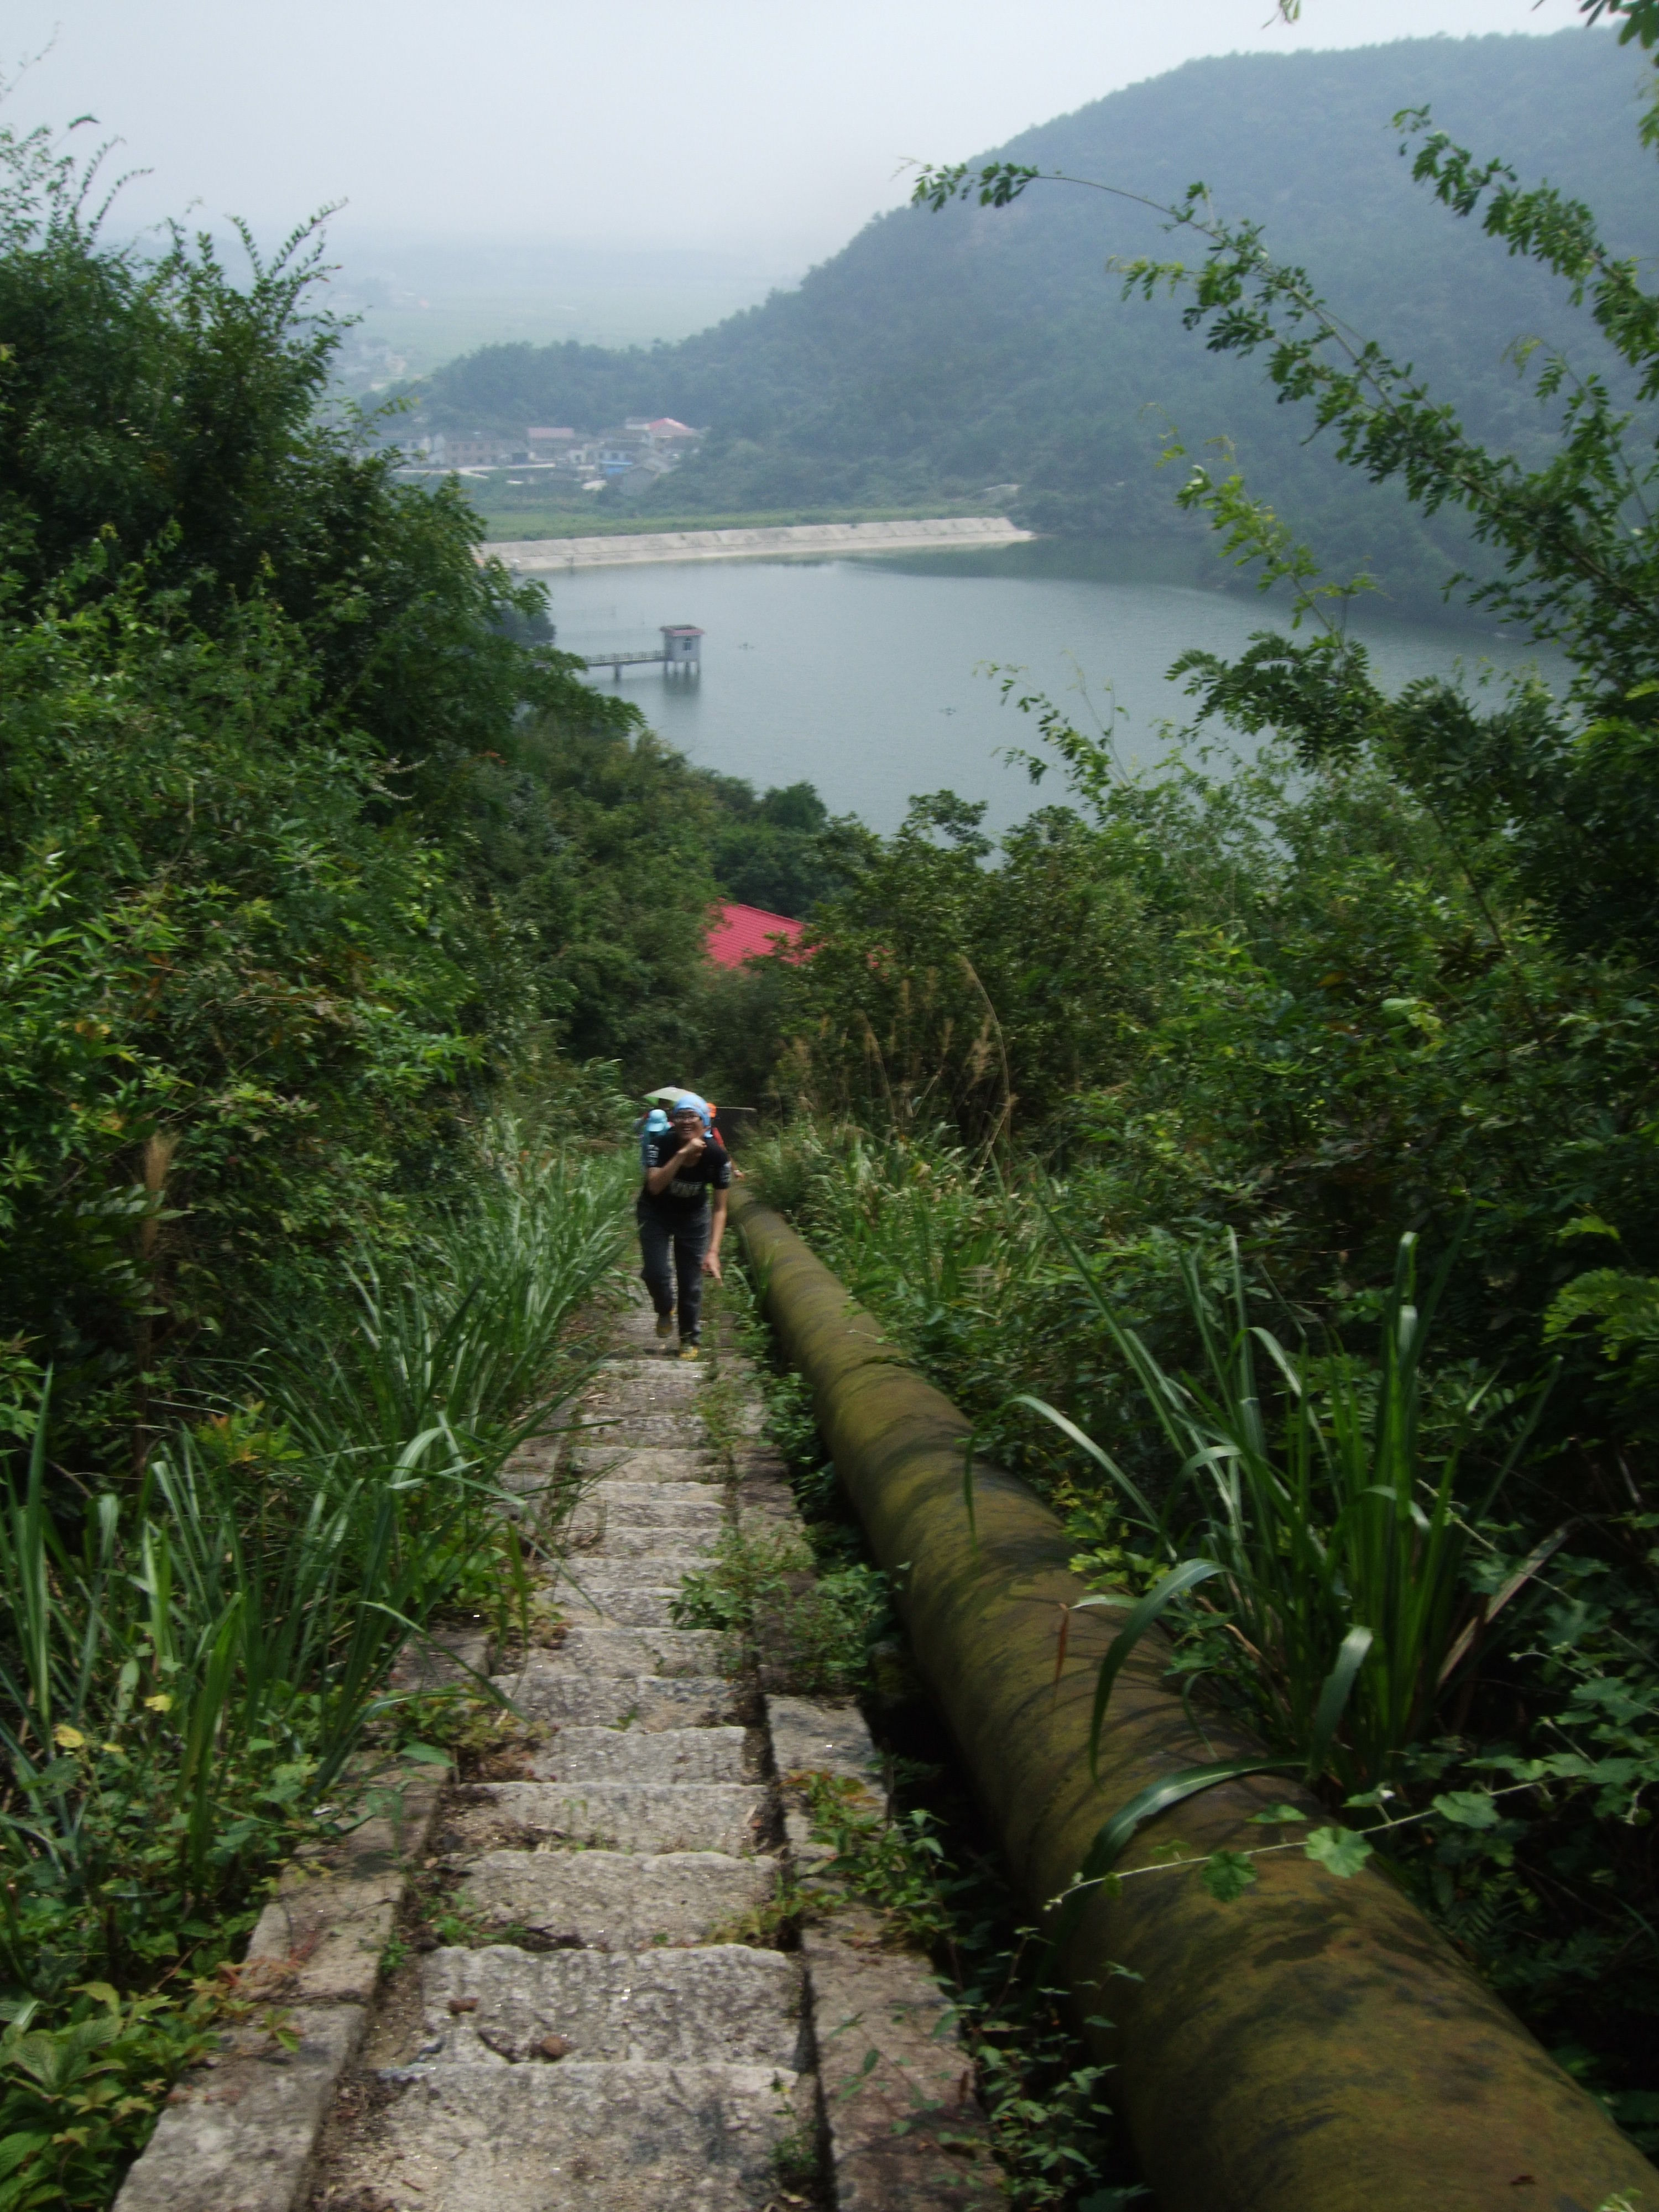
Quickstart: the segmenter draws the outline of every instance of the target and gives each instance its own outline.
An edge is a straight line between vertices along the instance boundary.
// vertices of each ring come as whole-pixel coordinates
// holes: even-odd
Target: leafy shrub
[[[100,2208],[108,2202],[111,2174],[143,2144],[161,2099],[181,2068],[209,2047],[213,2024],[230,2013],[253,2009],[231,1996],[231,1983],[222,1982],[183,2003],[161,1994],[124,2000],[106,1983],[85,1985],[57,2026],[37,2026],[35,2001],[14,2002],[0,2040],[0,2204],[11,2212],[47,2206]]]
[[[710,1565],[688,1574],[672,1603],[673,1621],[679,1627],[717,1630],[726,1640],[726,1664],[732,1672],[758,1665],[767,1685],[776,1692],[810,1697],[847,1695],[863,1688],[868,1676],[871,1650],[891,1628],[886,1576],[854,1559],[818,1572],[811,1547],[795,1537],[726,1531],[715,1546]]]

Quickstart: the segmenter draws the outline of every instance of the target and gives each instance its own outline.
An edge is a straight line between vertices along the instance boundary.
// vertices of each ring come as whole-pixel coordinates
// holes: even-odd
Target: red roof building
[[[714,908],[706,939],[706,951],[715,964],[733,969],[750,958],[766,956],[777,949],[778,939],[793,945],[803,933],[804,925],[799,921],[744,904],[732,903]]]

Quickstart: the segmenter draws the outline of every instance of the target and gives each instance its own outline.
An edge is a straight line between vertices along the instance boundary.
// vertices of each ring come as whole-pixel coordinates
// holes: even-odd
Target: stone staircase
[[[780,1763],[877,1781],[874,1753],[856,1709],[821,1709],[726,1678],[719,1636],[673,1626],[673,1596],[734,1516],[771,1529],[795,1520],[781,1468],[759,1449],[714,1454],[697,1407],[709,1369],[664,1359],[647,1309],[628,1314],[577,1431],[563,1441],[586,1484],[554,1595],[569,1626],[556,1648],[532,1652],[497,1684],[523,1716],[551,1731],[520,1778],[450,1789],[436,1813],[424,1859],[471,1940],[427,1951],[368,2027],[361,2060],[341,2089],[302,2203],[325,2212],[750,2212],[815,2203],[854,2212],[933,2212],[993,2202],[997,2194],[948,2007],[925,1962],[884,1948],[875,1917],[849,1904],[840,1935],[823,1907],[809,1945],[777,1948],[780,1885],[827,1857],[778,1786]],[[545,1484],[546,1462],[532,1449],[511,1474],[526,1492]],[[844,2086],[826,2100],[819,2056],[827,2035]],[[812,1958],[834,2018],[814,2020]]]
[[[783,1952],[722,1939],[722,1931],[767,1904],[778,1879],[763,1743],[738,1718],[736,1686],[717,1672],[720,1638],[674,1627],[670,1606],[684,1573],[702,1560],[726,1520],[726,1497],[696,1410],[704,1369],[662,1359],[647,1310],[623,1322],[616,1359],[584,1413],[579,1457],[592,1480],[577,1513],[573,1554],[555,1592],[571,1624],[562,1643],[496,1682],[524,1716],[556,1729],[526,1778],[454,1790],[441,1814],[433,1853],[456,1882],[453,1910],[477,1929],[476,1948],[440,1948],[421,1960],[418,2021],[402,2027],[400,2063],[372,2069],[386,2095],[327,2158],[319,2204],[426,2212],[547,2212],[567,2204],[608,2212],[684,2204],[703,2212],[751,2212],[775,2197],[794,2146],[809,2144],[814,2123],[800,1970]]]

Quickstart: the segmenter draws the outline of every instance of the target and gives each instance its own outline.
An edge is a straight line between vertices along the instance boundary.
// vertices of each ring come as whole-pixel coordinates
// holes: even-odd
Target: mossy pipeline
[[[1528,2203],[1556,2212],[1659,2208],[1659,2174],[1462,1962],[1421,1913],[1374,1867],[1340,1881],[1297,1851],[1258,1856],[1259,1881],[1242,1903],[1218,1903],[1193,1875],[1170,1870],[1096,1893],[1067,1929],[1060,1965],[1082,2012],[1115,2023],[1091,2033],[1116,2068],[1116,2099],[1164,2212],[1460,2212]],[[1069,1885],[1104,1822],[1147,1785],[1200,1763],[1261,1749],[1224,1724],[1200,1737],[1162,1675],[1167,1650],[1145,1638],[1119,1676],[1105,1722],[1097,1784],[1086,1749],[1095,1673],[1110,1632],[1088,1613],[1073,1616],[1066,1666],[1054,1674],[1060,1610],[1085,1595],[1059,1522],[1021,1482],[976,1461],[975,1528],[963,1504],[967,1419],[898,1358],[842,1285],[775,1213],[739,1189],[732,1207],[781,1342],[811,1387],[819,1426],[881,1566],[903,1569],[902,1608],[918,1665],[940,1705],[1018,1882],[1039,1910]],[[1230,1783],[1170,1809],[1134,1838],[1119,1871],[1155,1867],[1172,1844],[1198,1858],[1260,1847],[1259,1814],[1299,1794],[1276,1778]]]

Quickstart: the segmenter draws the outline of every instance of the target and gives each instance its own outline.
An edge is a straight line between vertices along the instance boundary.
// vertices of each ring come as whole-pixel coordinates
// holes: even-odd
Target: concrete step
[[[613,1342],[618,1350],[638,1344],[654,1344],[657,1317],[654,1310],[648,1303],[642,1303],[619,1318],[614,1331]]]
[[[606,1428],[625,1429],[627,1446],[632,1450],[674,1449],[696,1449],[704,1448],[707,1439],[701,1418],[692,1411],[613,1411],[609,1408],[587,1413],[581,1433],[583,1449],[604,1445]]]
[[[697,1527],[641,1528],[614,1523],[599,1527],[583,1542],[573,1545],[563,1560],[542,1570],[541,1579],[549,1585],[565,1583],[580,1583],[595,1578],[639,1586],[653,1561],[661,1561],[660,1582],[665,1587],[694,1568],[704,1566],[726,1524],[716,1522]]]
[[[709,1553],[675,1541],[666,1532],[642,1532],[656,1543],[635,1556],[610,1556],[595,1547],[576,1553],[556,1570],[539,1578],[568,1611],[574,1599],[597,1605],[610,1593],[653,1591],[672,1596],[687,1574],[708,1570]]]
[[[765,1710],[776,1770],[781,1777],[793,1771],[819,1772],[856,1782],[872,1791],[882,1790],[883,1765],[860,1711],[851,1701],[832,1705],[771,1693],[765,1698]]]
[[[497,1488],[527,1504],[536,1502],[555,1505],[563,1503],[562,1495],[566,1480],[564,1474],[544,1461],[530,1462],[510,1462],[505,1464],[497,1478]]]
[[[679,1588],[678,1577],[665,1583],[650,1563],[640,1562],[641,1577],[635,1580],[610,1573],[603,1576],[577,1568],[552,1584],[559,1606],[574,1623],[632,1629],[666,1629],[673,1627],[673,1604]]]
[[[720,1486],[726,1478],[719,1462],[708,1450],[652,1443],[637,1444],[618,1438],[605,1443],[586,1437],[572,1442],[569,1463],[574,1474],[606,1480],[655,1484],[675,1483]]]
[[[724,1498],[719,1490],[690,1487],[682,1483],[605,1480],[590,1486],[573,1518],[573,1535],[583,1535],[590,1526],[699,1529],[720,1526],[726,1518]]]
[[[552,1743],[534,1756],[532,1770],[537,1778],[570,1785],[594,1782],[644,1782],[660,1784],[743,1783],[746,1731],[739,1727],[684,1728],[651,1732],[603,1727],[562,1727]]]
[[[662,2063],[766,2065],[793,2070],[801,2065],[802,1984],[798,1966],[779,1952],[733,1945],[621,1956],[582,1950],[537,1954],[511,1946],[437,1951],[421,1963],[424,2040],[416,2063],[441,2065],[535,2063],[544,2038],[556,2033],[570,2046],[565,2056],[573,2063],[643,2061]]]
[[[558,1839],[568,1844],[607,1849],[623,1853],[710,1851],[740,1856],[756,1849],[765,1832],[769,1796],[764,1784],[623,1782],[557,1783],[507,1782],[472,1786],[447,1823],[446,1844],[452,1856],[464,1855],[475,1833],[503,1842],[521,1832],[527,1840]]]
[[[494,1677],[494,1686],[528,1719],[562,1725],[650,1731],[708,1727],[730,1723],[740,1693],[738,1686],[722,1676],[665,1677],[659,1675],[594,1677],[533,1662],[522,1674]]]
[[[569,1672],[599,1677],[636,1676],[655,1674],[665,1675],[712,1675],[720,1670],[722,1638],[715,1632],[639,1627],[615,1627],[586,1625],[578,1618],[556,1648],[559,1662]]]
[[[544,1474],[551,1472],[558,1458],[564,1433],[561,1431],[530,1438],[520,1444],[504,1463],[506,1469],[521,1471],[539,1470]]]
[[[779,1869],[775,1860],[702,1851],[635,1855],[594,1850],[574,1852],[497,1850],[480,1856],[461,1881],[457,1894],[460,1908],[489,1929],[503,1932],[521,1929],[542,1942],[617,1953],[706,1943],[719,1931],[765,1905],[775,1892]]]
[[[701,1364],[676,1361],[651,1365],[634,1362],[635,1374],[627,1381],[607,1381],[586,1402],[586,1419],[625,1424],[631,1437],[641,1425],[666,1419],[694,1424],[700,1422],[699,1401],[704,1371]]]
[[[643,1413],[692,1410],[708,1370],[705,1362],[690,1363],[665,1358],[653,1365],[630,1359],[604,1366],[586,1401],[610,1412]]]
[[[808,2088],[793,2071],[769,2067],[565,2062],[444,2067],[404,2084],[335,2170],[335,2189],[349,2201],[355,2184],[386,2212],[756,2212],[769,2201],[779,2147],[811,2124]]]
[[[678,1348],[677,1334],[665,1340],[657,1338],[654,1316],[647,1314],[642,1322],[635,1323],[617,1337],[612,1345],[612,1358],[616,1365],[634,1364],[648,1361],[662,1362],[672,1357]]]
[[[580,1574],[584,1562],[658,1560],[666,1575],[680,1575],[706,1562],[721,1532],[723,1523],[716,1520],[696,1527],[641,1526],[611,1522],[572,1552],[570,1571]]]

